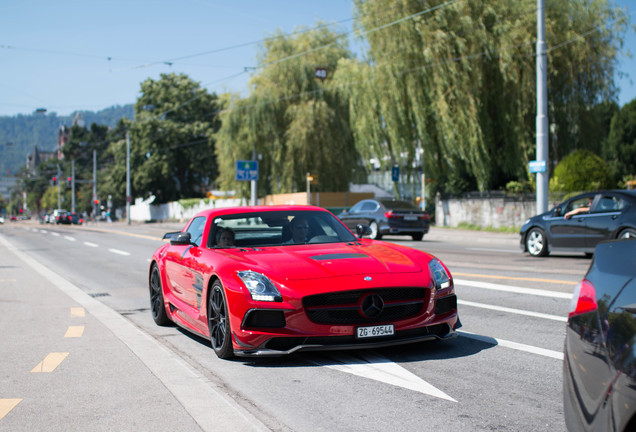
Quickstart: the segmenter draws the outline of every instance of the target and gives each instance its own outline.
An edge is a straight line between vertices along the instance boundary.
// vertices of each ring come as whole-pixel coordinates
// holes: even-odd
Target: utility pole
[[[537,0],[537,46],[536,44],[537,102],[536,133],[536,159],[540,164],[542,160],[544,164],[544,170],[536,173],[536,205],[538,214],[548,211],[548,184],[549,174],[548,151],[548,127],[547,104],[547,57],[545,41],[545,15],[544,0]]]
[[[97,212],[98,208],[97,203],[97,176],[96,172],[97,162],[96,150],[93,150],[93,212],[95,219],[96,222],[97,218]]]
[[[61,171],[60,166],[61,165],[57,164],[57,176],[58,196],[58,204],[57,209],[61,209]]]
[[[71,210],[74,214],[75,212],[75,174],[74,161],[73,159],[71,163],[72,165],[71,185],[72,191],[72,201]]]
[[[131,223],[130,211],[131,199],[131,190],[130,167],[130,142],[129,133],[127,130],[126,135],[127,150],[126,157],[126,204],[127,224],[130,225]]]

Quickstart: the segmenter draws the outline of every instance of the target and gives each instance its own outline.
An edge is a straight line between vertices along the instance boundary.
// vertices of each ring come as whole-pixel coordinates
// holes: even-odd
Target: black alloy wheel
[[[208,306],[208,321],[211,345],[217,356],[222,359],[228,359],[234,356],[231,338],[231,331],[226,300],[223,288],[218,280],[213,283],[209,297]]]
[[[149,283],[150,299],[152,315],[153,319],[158,326],[168,326],[171,322],[167,314],[165,306],[161,281],[161,276],[157,265],[155,264],[152,268]]]

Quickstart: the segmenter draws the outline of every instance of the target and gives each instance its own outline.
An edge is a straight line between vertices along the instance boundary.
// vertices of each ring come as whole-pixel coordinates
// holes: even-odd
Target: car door
[[[594,198],[594,194],[584,194],[576,197],[564,203],[561,210],[560,214],[550,218],[550,235],[553,248],[578,249],[582,249],[586,248],[587,227],[586,223],[589,213],[583,213],[574,215],[567,219],[563,216],[567,213],[580,207],[588,206],[590,198]]]
[[[203,286],[203,276],[198,270],[198,259],[201,255],[202,250],[200,246],[206,219],[203,216],[192,220],[186,231],[190,233],[191,237],[191,244],[187,245],[171,246],[172,253],[166,256],[166,267],[170,282],[175,296],[185,304],[194,308],[192,314],[197,315],[196,311],[200,310],[201,294]]]
[[[586,243],[588,247],[593,248],[601,241],[610,239],[613,233],[618,227],[622,213],[628,206],[627,201],[623,198],[616,194],[610,193],[603,193],[598,197],[587,218],[585,218],[586,224]]]
[[[340,215],[341,221],[351,230],[355,232],[356,226],[357,224],[362,223],[367,224],[362,219],[362,208],[366,201],[363,200],[357,203],[350,209],[344,214]]]

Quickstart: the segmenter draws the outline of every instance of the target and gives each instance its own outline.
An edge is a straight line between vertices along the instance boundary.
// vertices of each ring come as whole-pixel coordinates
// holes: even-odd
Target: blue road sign
[[[392,169],[392,181],[396,182],[399,181],[399,167],[397,166],[393,166]]]
[[[247,181],[258,180],[259,169],[258,166],[258,161],[248,160],[241,160],[236,162],[236,181]]]
[[[529,172],[532,173],[539,173],[546,172],[546,161],[544,160],[539,161],[535,160],[536,161],[530,161],[529,164]]]

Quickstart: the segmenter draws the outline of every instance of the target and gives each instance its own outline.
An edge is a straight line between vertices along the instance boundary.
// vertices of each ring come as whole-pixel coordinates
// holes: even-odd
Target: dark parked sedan
[[[415,240],[421,240],[429,230],[430,222],[430,216],[410,202],[390,199],[367,199],[359,202],[348,210],[341,213],[338,217],[350,229],[355,232],[357,224],[368,225],[371,230],[370,238],[378,240],[384,235],[409,235]]]
[[[636,190],[613,190],[606,191],[589,192],[570,198],[547,212],[533,217],[526,221],[520,231],[520,243],[521,249],[528,252],[533,256],[545,256],[554,251],[579,252],[591,255],[599,242],[618,238],[636,238]]]
[[[566,329],[563,374],[564,413],[567,429],[573,431],[636,431],[636,240],[617,240],[598,244],[593,260],[585,277],[576,287]]]

